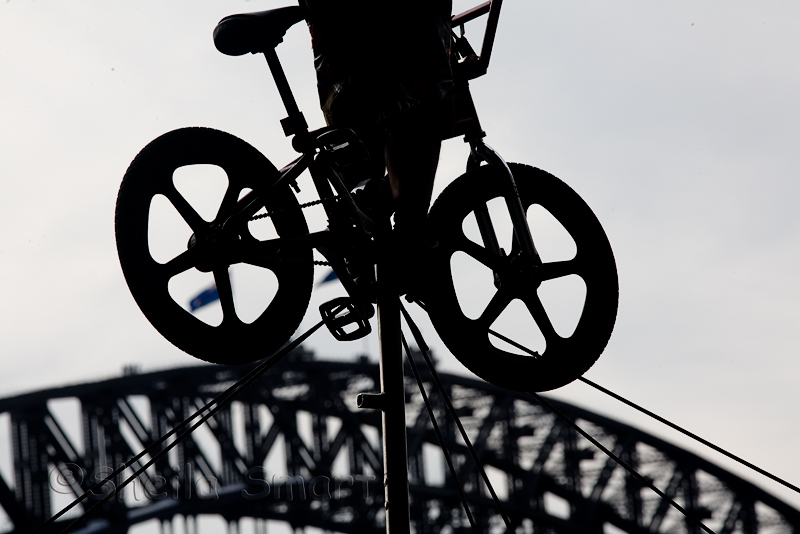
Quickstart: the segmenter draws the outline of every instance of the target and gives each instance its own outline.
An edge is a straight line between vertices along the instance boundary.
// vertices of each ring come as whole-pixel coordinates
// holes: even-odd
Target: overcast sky
[[[566,181],[587,201],[605,227],[617,260],[620,286],[619,316],[609,347],[586,376],[798,485],[800,464],[797,460],[800,360],[800,215],[798,211],[800,158],[800,4],[791,1],[601,2],[510,0],[504,6],[489,75],[473,82],[473,92],[489,142],[508,160],[539,166]],[[143,316],[128,291],[116,255],[113,212],[119,184],[131,159],[153,138],[177,127],[204,126],[225,130],[252,143],[280,168],[294,155],[277,122],[285,115],[262,57],[226,57],[214,49],[210,34],[219,19],[231,13],[280,7],[290,2],[181,0],[132,2],[7,0],[0,5],[0,218],[4,234],[0,247],[4,307],[0,307],[1,395],[119,375],[125,364],[140,364],[143,371],[200,363],[165,341]],[[552,395],[636,425],[721,463],[799,507],[800,497],[741,469],[581,384],[571,384]],[[298,24],[278,50],[310,125],[320,126],[307,30]],[[368,349],[375,356],[377,340],[338,343],[321,331],[307,344],[323,357],[349,358]],[[436,193],[462,173],[468,149],[459,139],[446,142]],[[417,314],[444,370],[469,374],[437,339],[431,325]],[[316,289],[301,329],[318,321],[317,306],[341,291],[332,286]]]

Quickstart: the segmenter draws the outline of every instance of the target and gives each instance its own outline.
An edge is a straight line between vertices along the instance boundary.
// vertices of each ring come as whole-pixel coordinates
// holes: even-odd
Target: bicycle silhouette
[[[185,128],[169,132],[151,142],[134,158],[120,186],[115,217],[116,239],[121,265],[132,295],[148,320],[168,341],[193,356],[212,363],[236,364],[254,361],[288,342],[306,313],[313,286],[314,249],[323,250],[363,320],[372,314],[371,291],[355,283],[344,260],[355,257],[374,265],[382,255],[389,221],[371,220],[342,181],[342,172],[368,157],[363,145],[351,130],[328,127],[310,131],[292,93],[275,50],[289,28],[304,19],[300,6],[294,6],[224,18],[214,30],[215,46],[228,56],[263,52],[289,116],[280,122],[299,157],[279,170],[253,146],[227,133],[207,128]],[[453,17],[453,49],[455,125],[451,136],[463,136],[471,149],[466,172],[450,184],[435,201],[429,213],[430,228],[438,244],[424,260],[425,288],[409,294],[423,305],[443,342],[466,367],[485,380],[508,389],[544,391],[565,385],[584,373],[601,355],[613,330],[618,302],[618,283],[613,253],[602,227],[586,203],[562,181],[542,170],[506,161],[487,145],[469,91],[468,81],[486,73],[502,2],[495,0]],[[176,188],[173,174],[182,167],[201,164],[217,166],[227,175],[227,187],[212,220],[206,221]],[[255,319],[246,323],[238,316],[228,268],[241,263],[271,271],[278,280],[277,292]],[[171,279],[191,270],[213,274],[222,310],[222,323],[213,326],[198,319],[170,295]],[[166,261],[156,261],[149,247],[150,219],[154,198],[161,195],[167,199],[192,231],[185,250]],[[586,288],[573,331],[558,333],[538,293],[543,283],[577,275]],[[574,256],[544,262],[533,240],[528,214],[532,206],[546,210],[574,241]],[[482,312],[466,313],[459,298],[464,298],[454,282],[456,259],[466,257],[491,274],[494,292]],[[496,331],[492,326],[513,302],[521,302],[532,322],[544,338],[545,348],[535,352],[525,348],[509,334]],[[310,232],[295,192],[298,178],[307,169],[328,219],[328,231]],[[463,24],[488,13],[488,20],[480,55],[475,52],[463,34]],[[510,247],[495,229],[497,204],[512,224]],[[269,217],[277,236],[263,240],[252,231],[253,220]],[[468,225],[477,226],[479,236],[469,234]]]

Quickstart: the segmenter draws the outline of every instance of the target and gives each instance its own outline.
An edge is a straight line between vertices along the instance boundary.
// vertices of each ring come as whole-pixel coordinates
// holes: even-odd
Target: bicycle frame
[[[353,241],[361,240],[366,244],[371,236],[375,225],[371,219],[358,207],[335,168],[337,158],[343,157],[336,154],[359,142],[353,130],[325,127],[296,137],[294,145],[302,150],[302,155],[281,169],[275,179],[267,178],[265,187],[252,190],[238,202],[239,209],[222,223],[222,228],[235,228],[248,222],[265,204],[263,200],[274,188],[291,187],[298,189],[296,181],[304,171],[309,170],[320,200],[328,216],[331,228],[338,231],[319,231],[292,238],[283,237],[249,244],[250,251],[269,256],[276,256],[281,251],[296,249],[314,249],[331,253],[327,258],[347,292],[354,300],[356,306],[363,317],[371,317],[374,312],[366,288],[357,286],[347,270],[341,251],[352,245]],[[372,250],[365,250],[366,254],[371,254]]]
[[[466,106],[474,121],[464,134],[465,141],[470,144],[471,150],[467,165],[467,171],[476,168],[483,162],[496,167],[506,176],[504,197],[513,225],[516,239],[521,248],[523,256],[538,266],[542,263],[534,244],[513,175],[507,164],[497,151],[486,145],[483,139],[486,135],[481,128],[469,90],[468,81],[487,74],[503,0],[489,0],[452,18],[453,27],[460,27],[461,35],[453,33],[454,51],[461,57],[460,61],[454,62],[454,78],[456,78],[456,89],[461,91],[466,102]],[[474,50],[464,35],[464,24],[486,14],[488,18],[480,55],[476,55]],[[478,227],[486,247],[494,253],[498,253],[500,249],[487,209],[476,210]]]
[[[331,221],[343,216],[350,217],[362,235],[368,238],[372,235],[374,224],[359,208],[335,169],[336,152],[359,142],[356,135],[351,130],[326,127],[310,132],[303,115],[299,109],[275,49],[271,48],[263,52],[288,116],[280,122],[286,136],[293,136],[292,145],[302,155],[284,167],[270,185],[263,189],[251,191],[239,201],[240,209],[223,223],[223,227],[245,223],[265,204],[259,200],[273,188],[296,185],[296,180],[305,170],[309,169],[317,192]],[[507,178],[504,182],[506,204],[513,224],[516,241],[521,247],[522,255],[535,265],[540,265],[541,261],[534,245],[512,173],[503,158],[483,141],[486,134],[482,131],[469,94],[468,81],[486,74],[494,43],[502,0],[490,0],[452,18],[453,27],[461,26],[461,36],[453,34],[454,48],[461,61],[454,62],[454,75],[468,99],[475,117],[475,125],[463,135],[472,148],[467,165],[468,170],[478,166],[483,162],[500,169]],[[257,247],[261,252],[276,253],[280,247],[312,247],[317,249],[334,246],[337,239],[332,232],[317,232],[288,240],[272,240],[261,242]],[[479,57],[464,36],[464,24],[486,14],[488,19]],[[499,246],[487,210],[478,210],[477,215],[479,229],[485,244],[493,253],[499,252]],[[334,192],[347,208],[343,214],[324,201],[334,197]],[[340,276],[349,292],[355,287],[347,276]]]
[[[381,198],[383,184],[375,180],[361,192],[349,192],[349,179],[372,169],[365,145],[352,130],[328,127],[309,132],[274,50],[289,27],[303,19],[301,6],[226,17],[215,27],[215,46],[225,54],[264,53],[289,116],[281,122],[299,156],[279,171],[258,149],[234,135],[210,128],[180,128],[159,136],[139,152],[125,173],[116,203],[115,232],[120,262],[132,295],[148,319],[175,346],[209,363],[246,363],[284,345],[306,317],[313,289],[314,264],[332,264],[350,297],[321,306],[322,319],[338,340],[365,336],[374,301],[380,311],[382,391],[386,393],[384,409],[384,473],[400,481],[387,486],[387,499],[400,514],[387,515],[387,525],[400,518],[398,532],[407,532],[407,483],[402,483],[407,468],[402,461],[390,467],[387,458],[404,459],[405,425],[400,330],[399,295],[422,302],[443,342],[472,371],[498,386],[521,390],[546,391],[569,383],[592,366],[610,340],[619,301],[616,266],[607,236],[589,207],[570,187],[550,173],[521,164],[507,164],[498,153],[486,145],[469,92],[468,80],[486,72],[501,3],[495,0],[453,18],[457,26],[486,13],[490,18],[480,58],[462,35],[454,37],[454,82],[473,110],[465,138],[471,149],[465,173],[446,187],[428,212],[429,229],[439,245],[418,247],[393,234]],[[172,178],[177,169],[194,165],[211,165],[224,170],[228,183],[212,221],[200,215]],[[566,337],[557,331],[537,290],[543,283],[573,275],[583,280],[585,292],[576,326]],[[525,210],[535,204],[551,214],[574,240],[575,256],[542,264],[530,235]],[[213,276],[223,318],[216,324],[191,314],[170,285],[179,275],[185,287]],[[514,301],[523,303],[533,324],[518,322],[519,310],[512,310],[515,329],[524,334],[536,326],[544,337],[545,347],[519,355],[493,343],[494,337],[519,348],[500,320]],[[252,291],[243,283],[238,295],[252,293],[258,298],[239,309],[231,278],[231,267],[240,264],[271,272],[278,283],[276,293]],[[515,230],[508,253],[501,249],[487,208],[503,196]],[[455,257],[463,253],[495,273],[495,289],[471,281],[465,286],[459,273],[476,273]],[[304,171],[308,170],[320,199],[300,205],[292,191]],[[328,231],[311,232],[301,209],[321,203],[328,216]],[[466,315],[459,290],[493,295],[479,316]],[[152,214],[157,196],[168,201],[186,225]],[[464,222],[475,213],[483,244],[467,235]],[[169,243],[169,253],[154,250],[152,237],[160,231]],[[170,226],[190,236],[184,250]],[[250,221],[271,217],[266,228]],[[314,248],[329,261],[315,261]],[[263,240],[266,230],[279,238]],[[358,322],[357,331],[344,330]]]
[[[470,71],[470,76],[466,79],[474,79],[487,73],[490,59],[493,48],[499,17],[500,10],[502,6],[502,0],[488,0],[482,4],[452,17],[452,28],[460,27],[461,33],[458,39],[464,39],[464,24],[488,13],[488,19],[481,48],[481,52],[478,57],[470,47],[471,54],[465,55],[467,61],[471,64]]]

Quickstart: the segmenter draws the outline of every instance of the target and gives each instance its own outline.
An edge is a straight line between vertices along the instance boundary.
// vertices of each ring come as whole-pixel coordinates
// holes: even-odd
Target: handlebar
[[[453,34],[457,52],[464,58],[460,63],[467,79],[473,79],[486,74],[494,43],[502,0],[489,0],[477,6],[452,17],[452,27],[461,26],[461,36]],[[488,13],[488,18],[480,54],[476,54],[464,36],[463,28],[464,24]]]

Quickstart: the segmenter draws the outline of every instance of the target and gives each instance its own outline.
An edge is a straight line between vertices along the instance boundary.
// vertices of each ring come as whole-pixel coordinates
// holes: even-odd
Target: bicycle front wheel
[[[287,185],[261,196],[263,211],[275,212],[261,228],[248,221],[233,225],[223,225],[237,209],[240,198],[250,190],[261,190],[273,183],[280,173],[259,151],[244,141],[224,132],[203,128],[186,128],[170,132],[154,140],[138,154],[126,172],[118,195],[115,218],[116,242],[122,270],[132,295],[145,316],[166,339],[192,356],[212,363],[227,364],[248,363],[265,357],[289,340],[305,314],[313,283],[312,249],[288,251],[278,258],[243,252],[243,246],[268,238],[278,239],[308,234],[307,225],[294,194]],[[261,280],[272,287],[268,291],[251,282]],[[253,290],[243,291],[237,286],[249,282]],[[217,196],[205,189],[216,189]],[[206,306],[204,301],[215,301]]]
[[[615,261],[607,238],[599,222],[585,202],[561,180],[541,170],[518,164],[510,164],[533,237],[543,263],[539,264],[523,257],[502,197],[504,176],[491,166],[482,166],[461,176],[443,191],[430,211],[431,228],[440,244],[432,259],[429,288],[425,300],[432,323],[452,354],[475,374],[496,385],[517,391],[547,391],[563,386],[579,377],[592,366],[605,348],[614,326],[618,302],[618,285]],[[490,245],[493,240],[500,244],[499,250]]]

